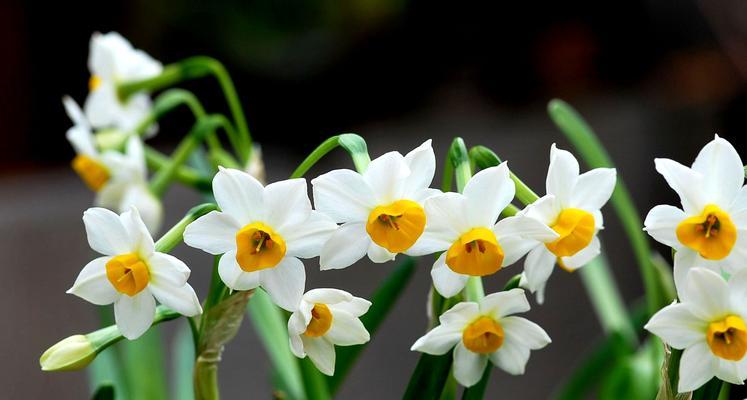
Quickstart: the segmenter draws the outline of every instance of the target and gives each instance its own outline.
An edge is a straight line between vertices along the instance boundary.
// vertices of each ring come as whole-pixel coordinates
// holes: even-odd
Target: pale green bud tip
[[[96,357],[96,353],[89,339],[84,335],[73,335],[57,343],[44,352],[40,358],[40,366],[43,371],[61,371],[78,370],[84,368]]]

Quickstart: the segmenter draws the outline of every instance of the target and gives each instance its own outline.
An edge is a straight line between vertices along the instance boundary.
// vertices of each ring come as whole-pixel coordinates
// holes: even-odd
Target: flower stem
[[[193,222],[198,218],[214,210],[218,209],[217,205],[212,203],[205,203],[194,207],[176,224],[159,239],[155,244],[155,250],[158,252],[168,253],[180,243],[183,239],[183,234],[186,226]]]
[[[290,179],[303,177],[305,173],[323,157],[332,150],[339,146],[345,149],[350,155],[354,163],[356,169],[360,174],[366,169],[370,160],[365,140],[358,135],[349,133],[330,137],[319,145],[316,149],[312,151],[296,169],[291,175]]]
[[[211,187],[211,180],[200,175],[195,169],[182,165],[176,171],[174,177],[175,180],[187,186],[191,186],[201,191],[209,191]],[[167,156],[149,146],[145,146],[144,148],[146,160],[148,167],[154,170],[159,170],[165,168],[165,166],[169,164],[170,160]]]

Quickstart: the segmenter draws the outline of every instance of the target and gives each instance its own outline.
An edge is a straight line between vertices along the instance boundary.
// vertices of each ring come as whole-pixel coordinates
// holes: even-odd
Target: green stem
[[[194,378],[195,400],[216,400],[220,398],[217,373],[218,369],[217,364],[210,364],[204,365],[200,364],[200,366],[196,365],[194,372]]]
[[[194,207],[176,224],[159,239],[155,244],[155,250],[158,252],[168,253],[180,243],[183,239],[183,233],[187,226],[198,218],[214,210],[218,209],[217,205],[212,203],[206,203]]]
[[[291,175],[290,179],[303,177],[306,173],[312,167],[323,157],[338,146],[346,150],[352,158],[356,169],[359,173],[363,173],[366,169],[370,161],[370,157],[367,150],[367,146],[365,140],[357,134],[348,133],[330,137],[319,145],[316,149],[312,151],[296,169]]]
[[[187,186],[193,187],[201,191],[209,191],[211,188],[211,180],[200,175],[195,169],[182,165],[175,171],[174,178],[177,181]],[[170,160],[167,156],[149,146],[145,146],[145,156],[148,167],[154,170],[160,170],[164,168],[169,164]]]
[[[313,364],[308,357],[301,360],[300,361],[301,372],[308,399],[319,400],[323,400],[332,399],[324,377]]]
[[[241,106],[235,87],[225,67],[218,61],[212,58],[204,56],[195,56],[165,67],[160,75],[149,79],[121,84],[118,88],[118,93],[121,99],[126,100],[130,95],[142,91],[155,91],[175,84],[185,80],[200,78],[209,75],[213,75],[221,87],[238,130],[239,157],[244,166],[251,155],[252,141],[244,113]]]
[[[321,158],[339,145],[338,140],[339,136],[332,136],[323,142],[313,151],[303,161],[295,170],[291,175],[290,179],[303,177],[307,171],[321,159]]]

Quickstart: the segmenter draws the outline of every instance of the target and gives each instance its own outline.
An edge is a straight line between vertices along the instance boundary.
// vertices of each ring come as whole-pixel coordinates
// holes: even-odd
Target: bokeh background
[[[235,80],[254,136],[262,144],[270,180],[283,179],[324,137],[354,131],[367,139],[373,157],[393,149],[405,152],[432,137],[440,161],[453,135],[463,136],[468,145],[484,144],[496,150],[525,181],[542,193],[550,143],[570,147],[545,114],[546,101],[557,96],[571,102],[593,125],[619,167],[619,175],[628,182],[642,217],[653,205],[677,200],[653,168],[653,158],[660,155],[689,163],[716,132],[730,140],[746,156],[743,140],[747,121],[747,2],[740,0],[636,0],[613,2],[448,2],[393,0],[303,1],[182,1],[34,2],[3,0],[0,4],[0,217],[0,311],[2,315],[0,379],[4,399],[85,398],[89,392],[85,372],[42,374],[37,356],[60,338],[97,327],[94,307],[65,293],[92,254],[86,243],[80,213],[91,204],[92,196],[68,167],[74,153],[63,137],[70,124],[59,102],[65,93],[82,102],[86,93],[88,40],[92,32],[116,30],[165,64],[202,53],[223,60]],[[493,372],[488,398],[548,398],[602,334],[577,275],[555,272],[548,287],[546,304],[528,313],[553,337],[553,345],[533,354],[524,377]],[[426,327],[425,304],[429,283],[429,260],[423,259],[406,293],[367,348],[338,398],[346,399],[393,399],[402,394],[418,356],[408,348]],[[219,372],[224,398],[270,398],[269,362],[248,320],[228,348]],[[314,259],[308,263],[308,287],[340,287],[367,298],[393,266],[360,263],[347,270],[319,273]],[[641,283],[619,223],[609,210],[602,236],[618,283],[630,304],[642,295]],[[168,152],[190,126],[191,115],[179,111],[164,119],[154,145]],[[182,245],[174,252],[193,268],[192,282],[201,297],[207,293],[210,257]],[[182,85],[198,94],[210,112],[227,111],[215,82],[208,79]],[[166,196],[168,226],[200,199],[176,186]],[[352,166],[342,153],[335,153],[311,172]],[[520,268],[520,264],[487,280],[488,289],[497,288]],[[178,323],[169,323],[166,330],[169,339]]]

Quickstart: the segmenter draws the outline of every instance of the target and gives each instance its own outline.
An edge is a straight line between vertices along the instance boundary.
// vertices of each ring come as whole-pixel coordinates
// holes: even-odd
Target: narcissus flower
[[[322,248],[320,262],[322,270],[346,268],[366,255],[374,262],[381,263],[393,260],[398,253],[407,253],[420,237],[426,227],[426,216],[422,201],[439,191],[429,188],[435,172],[435,157],[429,140],[403,157],[399,152],[389,152],[372,161],[363,174],[344,169],[331,171],[312,180],[315,207],[342,225]]]
[[[94,136],[88,121],[74,100],[66,96],[63,101],[67,112],[74,124],[67,132],[67,138],[77,153],[72,163],[73,168],[90,189],[97,193],[94,205],[107,208],[120,213],[126,211],[132,206],[136,207],[151,233],[157,232],[162,221],[163,211],[161,201],[147,189],[147,170],[142,141],[134,135],[127,140],[125,154],[110,149],[100,153],[97,148]]]
[[[299,358],[303,358],[307,355],[318,369],[323,373],[330,376],[334,375],[335,361],[335,345],[342,346],[358,345],[368,342],[371,337],[359,318],[368,311],[371,303],[364,299],[356,297],[345,291],[334,289],[313,289],[304,294],[299,307],[291,316],[288,322],[289,339],[292,352]]]
[[[653,208],[646,217],[644,229],[656,240],[677,250],[674,259],[674,274],[676,287],[682,286],[689,270],[694,267],[705,267],[730,273],[747,266],[747,190],[744,185],[744,169],[739,155],[730,143],[717,136],[701,150],[691,168],[668,159],[655,159],[656,170],[663,175],[669,185],[680,197],[682,209],[667,205],[659,205]]]
[[[163,69],[161,63],[155,60],[143,51],[135,49],[126,39],[116,32],[111,32],[106,34],[94,33],[91,38],[88,65],[91,75],[89,82],[89,93],[84,106],[86,116],[94,128],[114,128],[129,131],[136,127],[151,110],[151,99],[147,93],[136,93],[129,97],[127,101],[122,101],[117,94],[117,83],[147,79],[159,75]]]
[[[573,271],[585,265],[600,253],[600,243],[597,237],[597,231],[603,228],[603,219],[600,210],[612,195],[616,181],[616,170],[611,168],[598,168],[579,174],[579,163],[570,152],[558,149],[553,143],[550,154],[550,163],[546,180],[546,195],[527,207],[519,214],[537,219],[551,227],[559,236],[551,241],[538,244],[528,253],[521,285],[537,293],[537,300],[542,304],[544,297],[544,289],[556,263],[562,268],[568,271]]]
[[[510,315],[528,311],[530,306],[522,289],[513,289],[509,291],[494,293],[483,298],[479,303],[471,302],[460,302],[439,317],[440,324],[415,342],[411,349],[433,355],[442,355],[453,348],[453,372],[456,379],[461,385],[468,387],[478,383],[489,360],[497,367],[513,375],[523,374],[530,355],[530,350],[541,349],[551,342],[546,332],[536,324],[524,318]]]
[[[735,384],[742,384],[747,376],[747,305],[747,270],[741,270],[731,277],[728,282],[719,274],[704,268],[693,268],[688,273],[680,289],[680,302],[671,304],[655,314],[644,328],[656,335],[673,348],[684,349],[680,362],[678,391],[683,393],[695,390],[715,376],[721,380]]]
[[[122,335],[131,340],[141,336],[150,327],[155,315],[155,299],[175,311],[186,316],[193,316],[201,313],[200,303],[193,289],[187,282],[191,271],[184,263],[173,256],[155,251],[153,239],[135,208],[118,215],[106,209],[100,208],[90,208],[84,214],[83,218],[89,244],[93,250],[104,255],[88,263],[80,273],[73,286],[68,292],[97,305],[106,305],[114,303],[114,311],[116,324]]]
[[[410,252],[415,255],[423,255],[445,251],[434,264],[431,273],[436,290],[444,297],[453,297],[464,287],[469,276],[484,276],[492,274],[515,262],[534,246],[539,241],[551,241],[558,238],[558,234],[540,221],[524,216],[508,217],[496,222],[501,212],[514,198],[515,186],[509,175],[508,164],[504,163],[481,171],[469,180],[464,189],[463,194],[453,193],[438,194],[425,201],[425,211],[428,221],[425,232]]]
[[[294,311],[298,306],[304,291],[305,281],[304,265],[298,258],[310,258],[318,256],[323,244],[338,227],[329,217],[312,209],[305,179],[293,179],[276,182],[263,187],[261,183],[247,173],[238,170],[221,168],[213,180],[213,192],[220,211],[212,211],[186,227],[184,238],[186,244],[214,255],[222,255],[219,262],[219,273],[222,280],[229,288],[236,290],[247,290],[262,286],[277,305],[289,311]]]

